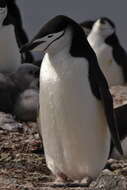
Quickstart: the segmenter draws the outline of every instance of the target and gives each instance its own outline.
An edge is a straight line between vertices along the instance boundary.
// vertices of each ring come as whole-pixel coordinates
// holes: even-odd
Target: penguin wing
[[[115,60],[117,64],[121,66],[123,73],[125,82],[127,82],[127,52],[119,45],[117,45],[113,50],[113,55]]]
[[[89,69],[89,79],[91,87],[91,89],[96,98],[102,101],[104,108],[104,110],[108,124],[111,135],[111,138],[114,145],[117,149],[120,154],[124,154],[123,153],[121,145],[118,131],[117,122],[115,114],[113,107],[113,100],[109,90],[108,84],[98,64],[97,59],[94,55],[94,58],[96,59],[91,59],[91,63]]]
[[[120,44],[119,40],[116,34],[117,33],[114,33],[108,37],[105,41],[105,42],[113,48],[113,56],[116,62],[119,66],[121,66],[122,69],[125,82],[127,82],[127,53],[124,49]]]
[[[104,109],[106,116],[108,124],[112,139],[113,143],[116,147],[120,154],[123,155],[123,152],[120,141],[118,130],[116,119],[115,112],[114,114],[113,104],[112,97],[108,89],[105,88],[101,86],[99,88],[100,96],[104,106]]]

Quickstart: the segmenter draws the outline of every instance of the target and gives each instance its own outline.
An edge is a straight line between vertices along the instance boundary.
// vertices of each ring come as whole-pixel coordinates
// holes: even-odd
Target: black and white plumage
[[[124,154],[122,157],[117,150],[112,146],[111,157],[117,159],[119,159],[120,157],[120,159],[124,157],[125,158],[127,158],[127,104],[120,106],[114,109],[115,110],[118,126],[119,135],[121,142],[121,144]]]
[[[127,104],[120,106],[116,108],[115,109],[116,116],[117,120],[119,133],[120,139],[121,140],[123,140],[126,136],[127,138]]]
[[[6,25],[12,24],[14,26],[14,30],[15,32],[16,38],[19,48],[24,44],[28,42],[28,38],[26,33],[23,27],[22,19],[21,15],[20,10],[16,3],[16,0],[5,0],[6,2],[8,11],[6,19],[5,19],[3,24]],[[29,63],[33,62],[34,60],[34,59],[31,53],[29,52],[25,52],[27,53],[22,54],[22,62]]]
[[[118,85],[122,84],[127,81],[127,54],[120,44],[119,40],[116,33],[116,29],[114,24],[110,19],[103,17],[98,19],[97,19],[93,26],[93,27],[90,33],[87,38],[90,44],[94,50],[97,56],[99,64],[110,86],[114,85]]]
[[[17,43],[14,29],[13,25],[10,24],[5,26],[4,23],[5,20],[7,16],[8,8],[7,10],[7,5],[5,0],[1,0],[0,3],[0,72],[9,73],[13,72],[18,68],[21,63],[21,57]]]
[[[105,165],[109,154],[111,137],[119,152],[122,153],[122,151],[116,126],[115,124],[112,100],[111,94],[110,94],[107,83],[98,65],[95,53],[94,52],[88,43],[83,30],[75,21],[65,16],[57,16],[43,26],[39,33],[35,36],[33,40],[21,49],[21,51],[37,50],[44,51],[45,55],[42,64],[40,74],[40,120],[41,134],[43,139],[46,161],[49,168],[57,177],[64,176],[70,177],[72,179],[82,179],[86,176],[95,177]]]
[[[87,36],[88,36],[92,28],[95,21],[91,20],[87,20],[79,24],[82,26],[82,27],[86,35]]]

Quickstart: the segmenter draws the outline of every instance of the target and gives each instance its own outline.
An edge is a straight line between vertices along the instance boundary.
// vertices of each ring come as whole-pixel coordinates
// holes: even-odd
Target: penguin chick
[[[14,107],[14,114],[17,120],[24,121],[24,122],[31,121],[36,122],[38,110],[39,108],[39,91],[36,89],[27,89],[21,93],[18,97]]]
[[[13,112],[13,108],[15,100],[17,96],[18,92],[16,88],[15,84],[8,75],[6,75],[2,73],[0,73],[0,111],[7,113],[11,113]]]
[[[29,63],[25,63],[23,64],[18,68],[16,72],[15,72],[10,75],[16,86],[19,91],[19,92],[23,92],[26,88],[27,90],[31,84],[34,80],[36,81],[35,79],[39,78],[40,68],[37,66]]]

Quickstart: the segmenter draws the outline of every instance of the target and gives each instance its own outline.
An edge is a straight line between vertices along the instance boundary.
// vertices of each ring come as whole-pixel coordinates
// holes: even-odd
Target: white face
[[[7,7],[1,8],[0,6],[0,27],[3,23],[3,22],[7,15]]]
[[[34,40],[33,43],[40,42],[40,44],[36,46],[36,47],[31,50],[34,51],[41,51],[45,52],[52,43],[56,42],[64,35],[64,31],[61,31],[57,33],[48,34],[48,35],[38,39]]]
[[[115,30],[110,24],[108,21],[106,21],[103,23],[102,24],[99,18],[94,24],[92,30],[105,38],[111,35]]]

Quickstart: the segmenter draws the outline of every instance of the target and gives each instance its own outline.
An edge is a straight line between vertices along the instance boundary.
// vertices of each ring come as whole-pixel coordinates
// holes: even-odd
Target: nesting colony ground
[[[44,156],[42,150],[41,140],[38,134],[37,127],[36,123],[24,123],[20,124],[16,123],[13,124],[11,120],[7,120],[11,122],[6,123],[5,124],[3,120],[4,114],[1,113],[0,116],[0,190],[41,190],[62,189],[60,190],[67,189],[65,190],[73,189],[78,190],[76,189],[89,190],[100,190],[98,189],[109,190],[111,189],[116,190],[127,190],[127,160],[110,160],[107,164],[108,169],[101,172],[100,176],[87,187],[54,187],[50,187],[53,177],[50,172],[47,168],[45,162]],[[115,106],[121,105],[127,102],[127,87],[118,86],[112,88],[112,93],[114,97],[115,101]],[[13,126],[13,128],[10,127]]]

